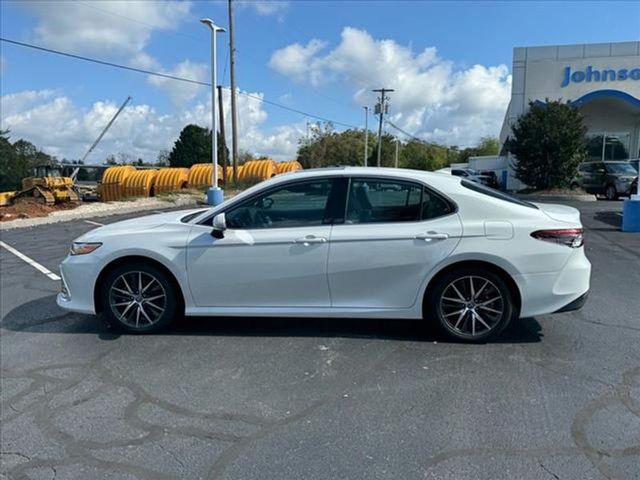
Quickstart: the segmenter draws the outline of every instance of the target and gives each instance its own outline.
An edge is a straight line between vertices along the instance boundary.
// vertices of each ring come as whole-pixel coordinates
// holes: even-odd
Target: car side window
[[[422,199],[421,218],[423,220],[431,219],[450,214],[454,212],[454,206],[449,202],[426,187],[423,187]]]
[[[327,203],[331,194],[333,179],[320,179],[310,181],[291,183],[256,196],[232,208],[225,213],[227,226],[231,229],[256,229],[316,226],[324,223]]]
[[[422,200],[422,186],[417,184],[389,180],[359,179],[352,179],[349,189],[345,222],[347,224],[416,221],[420,220]]]

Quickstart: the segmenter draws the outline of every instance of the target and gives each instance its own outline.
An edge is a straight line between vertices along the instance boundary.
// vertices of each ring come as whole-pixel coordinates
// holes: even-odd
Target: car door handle
[[[309,235],[307,236],[298,238],[294,240],[294,243],[306,245],[320,243],[326,243],[327,239],[324,237],[317,237],[314,235]]]
[[[431,231],[415,235],[415,239],[426,240],[424,241],[437,240],[443,240],[449,238],[449,235],[445,233],[442,233]]]

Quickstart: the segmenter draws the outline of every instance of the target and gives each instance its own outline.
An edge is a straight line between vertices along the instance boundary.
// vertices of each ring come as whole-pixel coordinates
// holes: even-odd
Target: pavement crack
[[[550,475],[557,480],[560,480],[560,477],[556,474],[550,470],[540,461],[539,462],[539,466],[546,472]]]

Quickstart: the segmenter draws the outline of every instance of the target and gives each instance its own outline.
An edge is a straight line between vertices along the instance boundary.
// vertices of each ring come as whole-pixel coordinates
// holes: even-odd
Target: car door
[[[332,194],[334,181],[331,177],[300,181],[292,181],[257,194],[225,211],[227,227],[223,238],[217,239],[211,236],[211,225],[194,225],[189,239],[186,264],[191,292],[198,307],[329,307],[330,301],[327,278],[328,241],[332,222],[327,215],[327,207]]]
[[[334,225],[331,235],[328,273],[333,307],[376,308],[409,308],[416,302],[420,288],[429,271],[452,252],[460,241],[462,226],[454,204],[423,184],[401,180],[362,177],[350,179],[344,223]]]

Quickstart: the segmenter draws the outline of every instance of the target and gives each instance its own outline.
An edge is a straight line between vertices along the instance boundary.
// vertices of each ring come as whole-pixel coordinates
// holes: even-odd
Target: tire
[[[618,193],[614,185],[608,185],[605,190],[605,195],[606,199],[611,201],[619,199],[618,198]]]
[[[167,327],[175,317],[178,309],[178,300],[176,288],[170,277],[164,271],[150,264],[137,262],[132,264],[122,265],[110,271],[103,280],[101,287],[102,316],[107,323],[120,332],[137,334],[158,332]]]
[[[448,272],[441,276],[432,287],[425,306],[425,312],[430,320],[436,320],[439,326],[449,337],[458,341],[473,343],[485,342],[499,335],[507,326],[517,314],[512,293],[507,284],[502,277],[492,271],[477,267],[464,267]],[[475,295],[472,299],[471,284]]]

